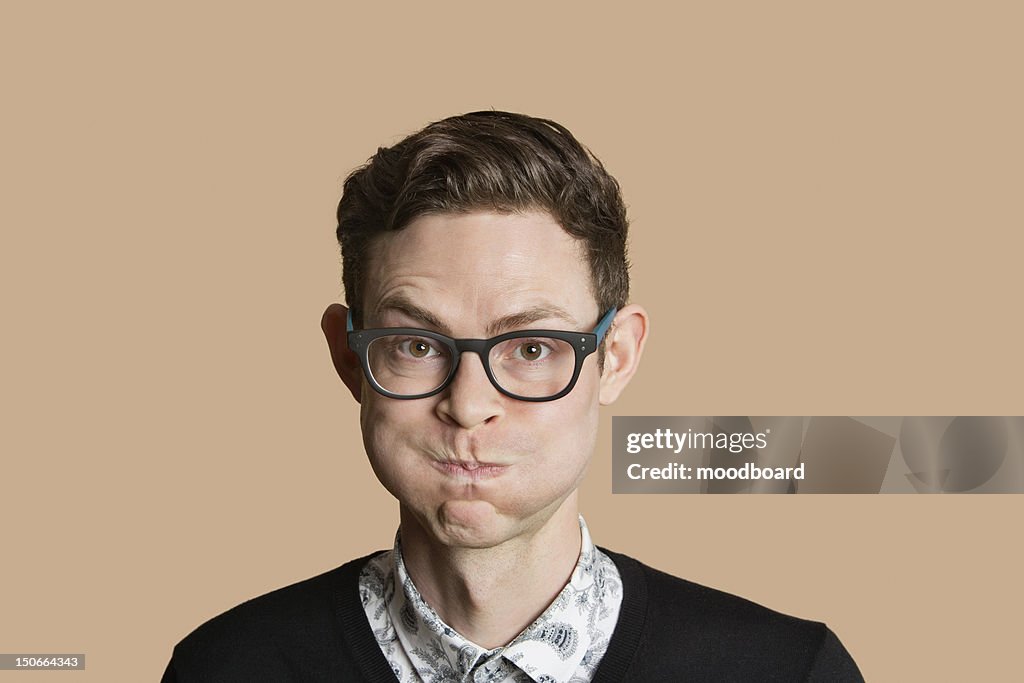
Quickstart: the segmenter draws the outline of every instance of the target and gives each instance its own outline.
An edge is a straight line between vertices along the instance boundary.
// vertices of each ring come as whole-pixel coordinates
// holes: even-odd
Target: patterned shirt
[[[622,598],[621,578],[613,561],[593,545],[585,521],[580,517],[582,544],[580,557],[568,583],[543,613],[508,645],[488,650],[471,642],[445,623],[423,599],[406,571],[398,534],[393,551],[383,552],[369,561],[358,578],[362,604],[377,641],[400,683],[585,683],[590,681],[605,651],[618,619]]]

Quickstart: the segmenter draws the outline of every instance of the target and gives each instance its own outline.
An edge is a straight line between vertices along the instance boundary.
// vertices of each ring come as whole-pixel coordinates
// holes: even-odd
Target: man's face
[[[398,400],[381,396],[363,380],[361,422],[365,447],[377,477],[431,537],[443,544],[466,547],[489,547],[540,528],[577,489],[594,449],[598,425],[599,377],[596,354],[588,355],[576,386],[568,395],[550,402],[526,402],[504,396],[489,382],[478,355],[467,351],[463,356],[452,384],[440,394],[424,399]],[[521,329],[549,329],[590,332],[598,321],[599,313],[580,245],[546,213],[507,214],[479,213],[422,216],[398,232],[380,237],[373,246],[364,293],[364,328],[407,327],[430,329],[455,338],[486,338]]]

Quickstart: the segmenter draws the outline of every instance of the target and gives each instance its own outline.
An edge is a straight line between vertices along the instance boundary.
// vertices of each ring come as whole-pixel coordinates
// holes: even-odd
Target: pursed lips
[[[509,466],[475,461],[451,460],[434,460],[433,464],[436,469],[449,476],[476,481],[480,481],[494,478],[507,471]]]

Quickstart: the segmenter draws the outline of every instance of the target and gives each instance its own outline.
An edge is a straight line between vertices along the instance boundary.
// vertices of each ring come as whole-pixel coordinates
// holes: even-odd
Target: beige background
[[[1022,13],[1011,3],[761,3],[709,3],[670,10],[545,3],[374,10],[298,3],[52,3],[9,2],[0,5],[2,100],[0,283],[3,325],[0,652],[87,652],[88,669],[79,673],[0,673],[0,681],[141,681],[158,679],[174,643],[203,620],[253,595],[307,577],[391,542],[396,506],[373,479],[359,441],[356,407],[333,374],[318,324],[323,307],[341,297],[333,215],[342,179],[377,149],[442,116],[482,108],[511,109],[558,119],[595,150],[620,180],[631,208],[634,299],[650,308],[655,327],[642,370],[621,401],[605,413],[600,444],[584,493],[584,510],[597,541],[655,566],[833,626],[872,681],[1007,679],[1018,675],[1024,568],[1019,541],[1023,496],[684,497],[610,495],[611,415],[1024,414],[1021,319]]]

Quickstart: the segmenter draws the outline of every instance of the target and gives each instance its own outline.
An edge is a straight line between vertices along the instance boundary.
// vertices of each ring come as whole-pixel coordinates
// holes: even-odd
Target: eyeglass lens
[[[576,364],[575,349],[569,342],[544,336],[531,336],[505,340],[492,347],[487,360],[494,380],[504,390],[514,395],[532,398],[543,398],[556,395],[566,388],[572,380]],[[449,376],[453,361],[452,351],[446,344],[429,337],[401,334],[380,337],[371,341],[367,349],[367,359],[372,378],[380,387],[393,394],[401,396],[413,396],[430,393],[440,387]]]

